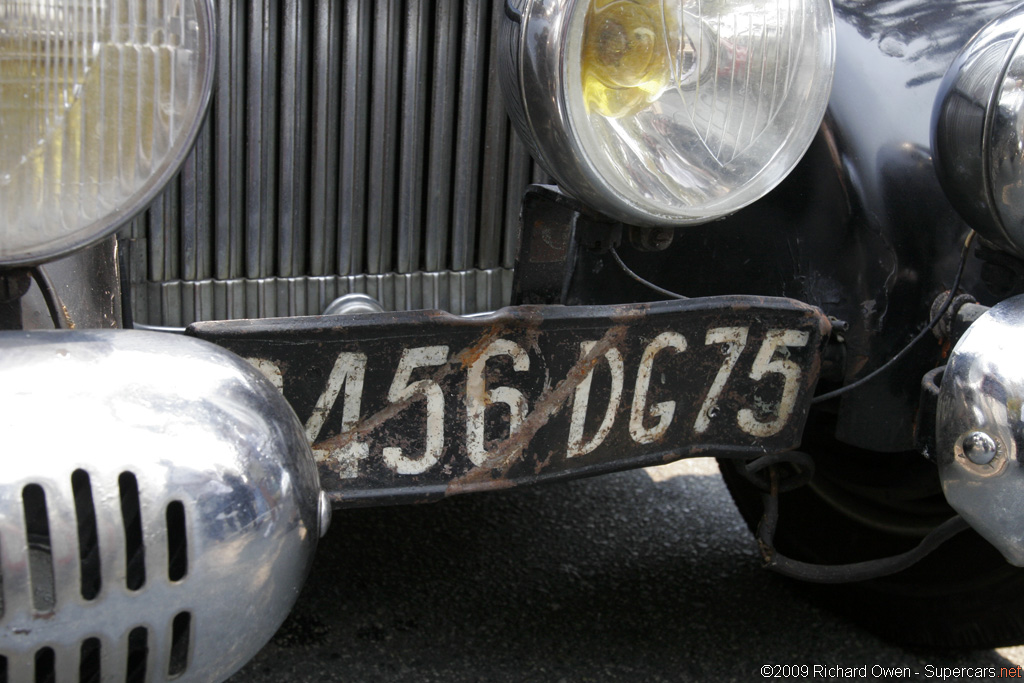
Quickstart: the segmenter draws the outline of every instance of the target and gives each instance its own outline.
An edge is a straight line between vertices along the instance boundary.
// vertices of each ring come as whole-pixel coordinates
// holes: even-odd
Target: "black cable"
[[[767,568],[789,577],[809,582],[827,584],[855,582],[892,575],[908,568],[922,559],[952,537],[969,528],[969,524],[958,515],[951,518],[933,530],[914,548],[904,553],[886,558],[839,565],[824,565],[801,562],[784,556],[770,548],[767,561]],[[765,542],[763,538],[760,541],[763,549]]]
[[[36,266],[30,269],[30,275],[40,290],[55,328],[60,329],[67,329],[71,326],[63,305],[52,282],[46,274],[42,266]]]
[[[639,283],[659,293],[674,299],[683,300],[689,298],[663,288],[647,280],[640,276],[628,267],[622,260],[614,247],[610,247],[610,252],[617,265],[630,277]]]
[[[924,329],[923,329],[891,359],[867,375],[847,385],[836,390],[815,396],[810,403],[815,404],[830,400],[858,388],[890,368],[908,354],[916,344],[922,340],[943,318],[953,301],[960,284],[969,251],[976,233],[972,230],[966,239],[963,247],[959,264],[954,280],[947,297],[943,304]]]
[[[919,544],[910,550],[901,554],[878,559],[845,564],[827,565],[802,562],[782,555],[774,548],[774,539],[779,519],[778,495],[780,491],[779,477],[775,465],[769,468],[769,492],[762,496],[764,511],[757,530],[757,538],[759,547],[768,569],[791,578],[814,583],[829,584],[857,582],[892,575],[908,568],[919,561],[949,539],[970,527],[968,523],[958,515],[952,517],[926,535]]]

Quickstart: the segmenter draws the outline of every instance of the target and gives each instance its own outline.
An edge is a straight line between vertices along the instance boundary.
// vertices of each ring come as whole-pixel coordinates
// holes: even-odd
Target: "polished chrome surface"
[[[972,324],[953,350],[942,379],[937,411],[937,459],[944,493],[949,502],[978,532],[1000,550],[1012,564],[1024,566],[1024,444],[1024,319],[1024,296],[1019,296],[999,304]]]
[[[133,331],[0,332],[0,424],[7,454],[0,475],[0,653],[9,683],[46,679],[51,671],[57,680],[121,680],[166,680],[220,681],[242,665],[270,638],[288,612],[307,573],[326,512],[320,507],[319,479],[300,424],[275,388],[244,361],[214,346],[190,338]]]
[[[189,282],[146,283],[135,287],[135,312],[144,304],[146,315],[136,316],[136,320],[160,319],[165,326],[181,327],[198,320],[277,317],[301,315],[320,315],[333,300],[349,292],[364,293],[373,297],[387,310],[441,309],[456,314],[491,311],[508,304],[511,296],[512,269],[499,268],[489,270],[401,273],[370,275],[220,280],[208,280]]]
[[[357,293],[350,293],[341,296],[330,303],[323,311],[323,315],[345,315],[367,313],[378,313],[384,310],[378,301],[369,295]]]
[[[1024,37],[1024,9],[1017,8],[986,25],[964,48],[951,65],[941,85],[935,107],[933,126],[935,165],[944,189],[956,208],[980,234],[1001,246],[1024,255],[1024,124],[1024,52],[1021,42]]]
[[[591,113],[583,100],[584,82],[581,53],[590,0],[509,0],[502,32],[499,73],[511,116],[531,150],[567,193],[610,217],[634,225],[669,227],[705,223],[736,211],[762,197],[788,174],[807,150],[821,122],[831,87],[835,58],[834,22],[831,2],[765,3],[645,3],[661,10],[662,16],[685,15],[679,26],[694,27],[696,50],[715,54],[696,58],[703,70],[697,82],[689,83],[680,65],[658,97],[633,114],[602,117]],[[765,21],[766,16],[779,22],[771,30]],[[792,34],[783,30],[793,18]],[[763,105],[757,96],[768,91]],[[750,67],[760,56],[760,67]],[[748,106],[744,98],[758,99]]]
[[[544,178],[510,128],[498,86],[495,36],[502,13],[500,3],[433,0],[290,0],[286,2],[217,0],[218,50],[215,91],[210,115],[179,177],[131,227],[135,319],[142,323],[178,326],[195,320],[263,314],[252,301],[240,311],[183,305],[163,309],[148,302],[165,285],[187,292],[203,282],[257,281],[451,273],[512,268],[515,256],[520,198],[527,183]],[[472,312],[505,304],[459,299],[453,292],[452,312]],[[395,300],[396,306],[415,307],[420,296]],[[299,313],[319,314],[320,303]]]

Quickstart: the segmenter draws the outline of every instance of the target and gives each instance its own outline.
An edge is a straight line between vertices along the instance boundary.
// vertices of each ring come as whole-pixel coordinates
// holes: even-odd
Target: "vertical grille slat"
[[[308,59],[305,51],[310,42],[309,34],[308,3],[301,0],[287,0],[284,4],[284,17],[281,46],[281,70],[289,76],[280,79],[280,178],[278,232],[277,274],[286,278],[306,273],[307,237],[307,192],[309,187],[307,158],[308,148],[309,109],[308,88]]]
[[[210,278],[213,274],[213,255],[209,227],[212,223],[211,209],[212,195],[212,184],[210,176],[210,169],[212,161],[211,138],[209,126],[204,126],[200,131],[193,152],[186,161],[180,174],[182,215],[181,220],[181,233],[183,260],[182,277],[187,280],[197,280]]]
[[[246,278],[267,277],[274,268],[276,243],[273,226],[276,210],[275,188],[278,168],[276,156],[277,136],[277,75],[276,66],[278,57],[277,34],[278,19],[275,0],[258,0],[250,5],[252,13],[249,19],[249,62],[247,107],[246,170]],[[247,316],[259,317],[255,308],[248,308]]]
[[[401,79],[401,0],[378,0],[375,5],[371,97],[371,122],[368,177],[369,181],[369,196],[366,231],[366,272],[376,274],[390,271],[391,265],[392,232],[394,228],[398,169],[397,165],[399,112],[402,105],[399,98]]]
[[[133,226],[130,262],[134,320],[143,324],[182,326],[194,320],[320,313],[321,298],[350,291],[368,291],[401,308],[440,307],[462,314],[508,303],[507,277],[496,272],[514,264],[520,199],[527,181],[543,179],[508,123],[497,78],[496,41],[502,13],[494,4],[457,0],[253,0],[217,0],[218,44],[215,88],[209,116],[182,171]]]
[[[487,49],[486,36],[489,3],[467,1],[463,6],[463,30],[455,168],[451,249],[451,267],[455,270],[463,270],[471,267],[477,221],[477,195],[480,185],[480,156],[481,122],[485,91],[482,86],[485,75]]]
[[[401,101],[402,120],[401,125],[400,175],[398,200],[397,271],[412,272],[419,269],[423,208],[422,202],[424,177],[431,171],[424,165],[425,149],[425,129],[429,58],[430,25],[424,0],[411,0],[406,7],[404,32],[403,77]]]
[[[435,9],[435,19],[431,105],[431,116],[429,124],[429,156],[427,214],[425,234],[425,271],[439,271],[450,267],[448,255],[452,199],[449,190],[453,180],[452,163],[454,149],[459,51],[461,18],[460,2],[438,2]]]
[[[366,219],[366,177],[364,166],[367,156],[367,144],[369,119],[370,49],[372,0],[348,0],[345,4],[344,54],[342,72],[342,106],[340,162],[341,168],[339,194],[339,234],[337,274],[342,275],[354,275],[362,272],[363,235]]]
[[[205,127],[212,128],[215,160],[214,209],[214,250],[215,258],[213,278],[228,279],[242,276],[244,238],[243,237],[245,211],[244,188],[245,149],[240,140],[244,127],[245,77],[247,66],[244,36],[246,3],[240,3],[234,0],[219,0],[217,4],[218,47],[215,89],[209,119]]]
[[[320,276],[333,272],[336,244],[338,168],[340,101],[338,90],[334,85],[340,78],[342,39],[340,2],[322,2],[317,5],[314,23],[314,47],[312,96],[311,153],[312,167],[310,177],[311,186],[309,236],[310,251],[309,275]]]
[[[514,134],[510,126],[500,89],[489,89],[486,94],[483,166],[481,198],[499,198],[504,195],[506,174],[510,166],[508,150],[508,137]],[[488,268],[501,265],[501,241],[505,215],[502,201],[480,201],[478,254],[475,262],[481,267]],[[499,78],[498,40],[490,41],[486,77],[488,82],[497,82]],[[493,12],[490,24],[490,35],[498,36],[503,18],[503,12]]]

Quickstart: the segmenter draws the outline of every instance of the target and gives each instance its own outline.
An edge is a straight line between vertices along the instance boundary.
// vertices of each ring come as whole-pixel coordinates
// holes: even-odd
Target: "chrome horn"
[[[308,444],[293,411],[270,383],[238,357],[205,342],[165,334],[126,331],[0,332],[0,432],[4,441],[0,478],[0,680],[14,682],[48,680],[223,680],[243,665],[266,643],[290,611],[310,566],[318,538],[329,518]]]
[[[954,348],[942,378],[936,416],[937,457],[943,490],[949,503],[981,535],[998,548],[1012,565],[1024,566],[1024,468],[1021,458],[1024,453],[1024,295],[999,303],[973,323]]]

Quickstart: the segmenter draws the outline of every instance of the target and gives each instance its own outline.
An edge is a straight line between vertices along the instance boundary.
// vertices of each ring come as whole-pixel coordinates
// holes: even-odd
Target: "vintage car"
[[[821,601],[900,642],[943,647],[987,647],[1024,641],[1024,368],[1019,351],[1024,343],[1024,10],[997,1],[907,0],[0,0],[0,677],[0,681],[222,680],[238,669],[268,640],[291,609],[331,515],[355,506],[417,502],[713,455],[771,570],[814,584]]]

